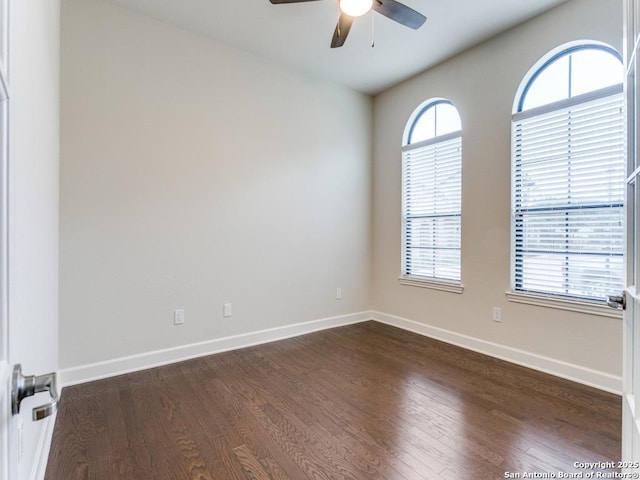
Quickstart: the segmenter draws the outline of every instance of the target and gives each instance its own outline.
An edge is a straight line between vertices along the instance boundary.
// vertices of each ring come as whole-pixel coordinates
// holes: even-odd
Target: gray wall
[[[369,307],[370,238],[371,98],[352,91],[295,74],[269,62],[99,0],[64,0],[62,12],[62,111],[60,281],[60,365],[65,368],[259,330],[365,310]],[[185,308],[186,323],[173,326],[173,309]],[[233,317],[222,319],[222,304],[233,303]],[[343,300],[335,300],[337,287],[343,288]]]
[[[389,90],[374,99],[374,221],[373,246],[374,256],[373,307],[379,311],[466,336],[617,376],[621,374],[621,320],[544,307],[512,303],[504,296],[510,285],[510,121],[514,99],[521,80],[538,60],[551,50],[567,42],[588,39],[605,42],[622,51],[622,3],[618,0],[573,0]],[[462,282],[465,288],[461,295],[399,284],[401,240],[401,147],[403,130],[414,109],[422,102],[432,97],[445,97],[453,102],[461,114],[463,130],[462,253]],[[502,308],[503,323],[492,322],[493,306]]]

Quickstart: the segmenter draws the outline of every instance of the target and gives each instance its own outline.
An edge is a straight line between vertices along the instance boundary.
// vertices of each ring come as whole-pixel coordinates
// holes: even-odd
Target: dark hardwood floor
[[[620,451],[621,401],[619,397],[377,323],[368,322],[245,349],[224,353],[63,389],[45,480],[175,480],[278,479],[446,480],[524,478],[522,474],[608,472],[614,469],[581,467],[574,462],[618,462]]]

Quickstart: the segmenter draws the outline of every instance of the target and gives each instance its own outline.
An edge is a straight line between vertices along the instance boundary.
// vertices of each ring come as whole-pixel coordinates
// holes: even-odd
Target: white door
[[[52,417],[33,422],[33,408],[51,402],[48,392],[38,393],[22,402],[19,414],[11,414],[11,381],[15,364],[21,361],[27,374],[42,373],[57,369],[57,266],[59,119],[59,80],[60,0],[0,0],[0,480],[35,480],[45,476],[47,436],[53,429]],[[51,388],[52,377],[29,377],[23,386],[28,393],[40,390],[37,385]]]
[[[8,1],[0,0],[0,479],[10,479],[9,471],[16,472],[17,462],[10,460],[9,446],[10,442],[11,420],[10,390],[11,372],[9,357],[8,294],[8,267],[7,244],[8,240],[7,223],[8,210],[7,206],[8,182],[7,168],[8,154],[8,134],[7,130],[8,90],[7,64],[8,50]]]
[[[637,118],[640,113],[640,94],[637,74],[640,74],[637,58],[640,21],[640,0],[625,0],[625,57],[626,75],[625,84],[627,108],[627,194],[626,198],[627,218],[627,243],[626,247],[627,277],[625,293],[626,308],[623,323],[623,407],[622,460],[629,463],[627,471],[638,472],[640,463],[640,325],[640,255],[638,251],[640,236],[640,165],[639,156],[640,140],[638,134],[640,123]]]

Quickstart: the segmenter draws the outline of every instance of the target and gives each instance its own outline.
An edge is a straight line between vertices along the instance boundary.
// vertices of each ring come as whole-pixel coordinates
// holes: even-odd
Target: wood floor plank
[[[241,378],[235,382],[235,386],[242,394],[252,414],[273,439],[298,465],[310,478],[332,478],[324,472],[325,465],[330,464],[332,470],[338,468],[334,458],[328,457],[318,443],[312,429],[299,428],[300,424],[297,420],[298,410],[289,410],[287,417],[279,414],[279,410],[286,410],[285,399],[279,399],[270,393],[275,386],[269,384],[267,389],[264,384],[255,381],[252,376],[256,374],[246,367],[239,371]],[[238,356],[238,352],[229,352],[228,359],[236,366],[242,366],[242,361]],[[271,402],[278,403],[278,408],[274,407]]]
[[[205,386],[205,393],[215,400],[214,408],[222,412],[228,423],[229,427],[228,431],[230,436],[242,439],[238,444],[245,444],[249,449],[260,461],[266,470],[270,472],[273,478],[306,478],[306,476],[294,461],[281,450],[271,439],[268,432],[253,416],[238,396],[232,392],[233,385],[228,385],[218,378],[218,382]]]
[[[280,365],[273,362],[264,362],[256,351],[251,360],[254,379],[254,388],[258,388],[268,382],[272,385],[270,392],[270,399],[272,403],[278,403],[281,411],[288,412],[287,418],[299,419],[296,427],[302,429],[309,428],[313,433],[324,456],[343,464],[343,470],[348,470],[352,476],[358,470],[357,478],[367,475],[372,478],[405,478],[402,473],[394,469],[392,465],[378,462],[373,440],[368,443],[366,448],[361,446],[361,442],[351,438],[350,426],[353,418],[340,421],[336,416],[336,412],[344,409],[345,405],[335,406],[331,411],[322,407],[326,400],[314,401],[317,391],[304,384],[302,379],[293,380],[293,376],[287,374],[285,365]],[[349,446],[342,452],[338,451],[333,440],[336,436],[340,436],[342,445]],[[270,404],[267,409],[271,412],[272,416],[280,413]],[[289,415],[295,410],[296,416]],[[286,401],[286,405],[282,403],[282,399]],[[280,381],[274,382],[274,377]]]
[[[337,418],[338,432],[349,432],[354,437],[365,443],[375,456],[382,456],[391,454],[406,466],[414,469],[422,475],[426,473],[433,475],[444,468],[427,450],[420,450],[414,441],[408,438],[399,439],[398,435],[409,437],[409,433],[403,430],[403,425],[396,422],[394,418],[384,416],[385,407],[373,399],[377,394],[368,395],[366,406],[362,401],[363,395],[345,391],[344,387],[331,381],[331,375],[321,375],[315,378],[318,391],[325,392],[328,400],[324,402],[330,407],[331,414]],[[320,361],[308,348],[305,357],[298,357],[297,365],[302,365],[302,371],[313,368]],[[404,468],[398,468],[403,471],[405,476],[413,476],[413,472],[409,471]],[[341,403],[332,402],[331,399],[340,399]],[[397,449],[398,442],[403,445],[402,449]],[[416,452],[420,452],[416,459],[412,454]],[[295,368],[291,362],[289,368]],[[339,366],[335,364],[334,371]],[[315,408],[322,409],[322,405]],[[283,357],[288,359],[288,354]]]
[[[536,473],[576,472],[575,462],[619,461],[620,451],[621,398],[616,396],[372,321],[229,352],[63,389],[45,480],[240,480],[249,479],[302,480],[488,480],[505,478],[505,472]]]

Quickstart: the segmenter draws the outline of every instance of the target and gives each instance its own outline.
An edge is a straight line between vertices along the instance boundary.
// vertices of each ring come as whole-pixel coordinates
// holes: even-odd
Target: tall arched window
[[[548,55],[525,78],[514,103],[512,128],[512,291],[528,294],[537,294],[583,301],[605,302],[606,295],[623,290],[623,250],[624,238],[623,211],[624,191],[623,68],[620,56],[613,48],[599,44],[579,44],[561,49]]]
[[[443,99],[432,99],[418,107],[406,125],[402,159],[403,209],[402,280],[429,282],[446,289],[446,285],[460,285],[461,275],[460,257],[461,207],[461,121],[457,110],[450,101]]]

